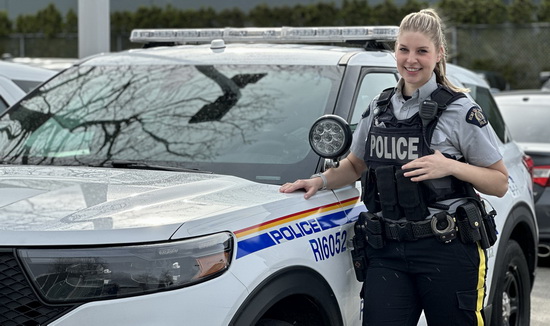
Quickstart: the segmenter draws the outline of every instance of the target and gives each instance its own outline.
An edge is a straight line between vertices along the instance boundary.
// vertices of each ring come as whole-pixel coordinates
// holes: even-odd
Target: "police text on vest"
[[[418,152],[418,146],[420,139],[419,137],[406,137],[384,136],[371,136],[370,153],[370,157],[376,157],[380,159],[388,159],[411,160],[417,159],[419,157]]]

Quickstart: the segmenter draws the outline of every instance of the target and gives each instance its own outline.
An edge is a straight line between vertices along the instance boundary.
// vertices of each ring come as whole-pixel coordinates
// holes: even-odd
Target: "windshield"
[[[110,166],[112,161],[123,160],[138,161],[231,174],[258,181],[277,183],[296,178],[294,172],[303,174],[304,168],[294,168],[296,164],[306,164],[308,160],[319,159],[311,154],[308,142],[309,128],[319,116],[332,111],[343,68],[334,66],[250,66],[227,65],[205,66],[179,65],[85,66],[71,68],[33,92],[31,96],[7,112],[0,121],[0,138],[3,162],[18,164]]]

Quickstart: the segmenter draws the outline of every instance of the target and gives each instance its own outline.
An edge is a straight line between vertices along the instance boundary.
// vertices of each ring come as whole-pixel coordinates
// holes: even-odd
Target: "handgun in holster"
[[[354,230],[355,234],[352,239],[352,243],[353,247],[351,251],[352,260],[356,278],[360,282],[364,282],[366,277],[367,260],[365,248],[366,244],[365,216],[362,212],[358,218],[354,225]]]
[[[355,235],[352,239],[353,248],[351,252],[356,279],[360,282],[364,281],[366,277],[366,273],[368,265],[368,261],[366,253],[366,249],[367,245],[373,247],[371,248],[379,249],[384,246],[383,229],[382,220],[377,216],[369,212],[361,212],[354,226]]]

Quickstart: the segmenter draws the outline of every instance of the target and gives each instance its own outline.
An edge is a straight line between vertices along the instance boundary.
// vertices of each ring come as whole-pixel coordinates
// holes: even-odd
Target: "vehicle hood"
[[[209,174],[101,168],[2,166],[0,172],[0,245],[88,244],[156,241],[169,239],[183,223],[213,216],[230,215],[235,212],[281,199],[276,186],[260,184],[234,177]]]

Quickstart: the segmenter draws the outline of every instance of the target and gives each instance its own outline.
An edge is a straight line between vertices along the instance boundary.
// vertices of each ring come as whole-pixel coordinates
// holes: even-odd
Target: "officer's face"
[[[396,53],[397,65],[398,70],[405,82],[403,93],[409,97],[414,91],[422,86],[430,79],[436,65],[440,58],[441,51],[437,51],[433,42],[427,36],[420,32],[402,32],[397,41]]]

